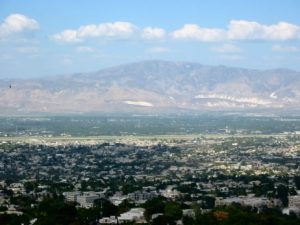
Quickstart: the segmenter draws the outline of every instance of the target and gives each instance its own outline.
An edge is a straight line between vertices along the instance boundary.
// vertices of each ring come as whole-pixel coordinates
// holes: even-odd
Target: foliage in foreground
[[[300,218],[297,218],[296,215],[282,215],[279,209],[261,209],[259,214],[257,213],[257,209],[247,208],[237,204],[222,208],[215,209],[207,213],[202,214],[200,208],[194,205],[195,216],[194,218],[183,216],[182,218],[182,210],[185,206],[177,202],[171,202],[163,198],[158,198],[147,201],[143,206],[146,209],[145,216],[151,225],[167,225],[176,224],[177,219],[182,219],[184,225],[300,225]],[[37,219],[34,225],[88,225],[97,224],[98,219],[102,216],[118,215],[123,212],[129,210],[133,205],[127,202],[122,203],[119,207],[116,207],[107,200],[103,199],[97,200],[95,203],[95,207],[88,209],[77,208],[74,204],[65,203],[62,198],[57,197],[55,198],[47,198],[38,204],[33,208],[24,208],[24,214],[21,216],[14,215],[0,214],[0,225],[19,225],[21,224],[28,225],[33,218]],[[151,216],[156,213],[162,213],[152,221],[150,220]]]

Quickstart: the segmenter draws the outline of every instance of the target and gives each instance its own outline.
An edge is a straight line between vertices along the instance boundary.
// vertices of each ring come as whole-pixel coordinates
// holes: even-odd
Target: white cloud
[[[220,29],[212,28],[202,28],[195,24],[185,24],[183,28],[176,30],[172,33],[172,37],[176,39],[193,39],[201,41],[219,41],[223,39],[225,34],[224,30]]]
[[[97,25],[90,25],[84,26],[79,28],[78,32],[78,36],[81,38],[92,37],[98,37],[102,36],[107,37],[125,37],[132,34],[135,30],[135,26],[132,24],[128,22],[115,22],[113,23],[105,23]]]
[[[67,42],[71,43],[72,42],[78,42],[82,41],[82,40],[78,38],[78,36],[77,31],[73,30],[65,30],[58,34],[53,35],[53,39],[54,39],[58,41]]]
[[[295,46],[287,46],[277,45],[273,45],[272,48],[273,51],[284,52],[297,52],[300,50]]]
[[[254,39],[259,37],[263,31],[263,29],[262,25],[256,22],[245,21],[241,20],[237,21],[233,20],[234,21],[230,21],[229,28],[227,34],[228,38],[231,39],[235,40],[248,39]]]
[[[205,28],[201,27],[196,24],[187,24],[172,33],[172,37],[175,39],[192,39],[202,41],[214,41],[237,40],[261,40],[284,41],[298,39],[300,39],[300,26],[292,24],[285,22],[280,22],[276,24],[267,25],[252,21],[240,20],[231,20],[228,26],[228,29],[210,28]]]
[[[284,22],[280,22],[276,24],[271,25],[267,25],[261,24],[257,22],[241,20],[232,20],[229,25],[228,34],[228,39],[239,40],[280,40],[282,41],[294,39],[300,39],[300,27],[296,25]]]
[[[232,44],[222,44],[224,45],[212,48],[213,51],[221,53],[237,53],[242,52],[242,49],[237,46],[236,46]]]
[[[115,22],[113,23],[104,23],[96,25],[93,24],[79,27],[77,30],[70,30],[72,29],[65,30],[59,33],[52,36],[54,40],[65,42],[79,42],[84,40],[88,38],[103,37],[125,38],[131,36],[134,32],[136,28],[134,25],[128,22]]]
[[[155,40],[162,39],[166,36],[166,32],[164,29],[156,27],[146,27],[142,29],[129,22],[115,22],[111,23],[103,23],[97,25],[93,24],[82,26],[77,29],[68,29],[56,34],[52,35],[52,39],[58,41],[72,43],[81,42],[89,38],[122,38],[120,39],[127,38],[140,38],[148,40]]]
[[[77,52],[84,53],[90,53],[95,51],[96,50],[92,48],[87,46],[78,46],[76,49]]]
[[[218,28],[212,28],[202,27],[196,24],[186,24],[181,28],[170,33],[170,36],[174,39],[179,39],[196,40],[204,42],[231,41],[232,40],[260,40],[283,41],[300,39],[300,26],[285,22],[279,22],[275,24],[268,25],[259,23],[254,21],[240,20],[231,20],[228,25],[228,29]],[[129,22],[114,22],[110,23],[93,24],[82,26],[77,29],[67,29],[52,36],[53,39],[59,41],[72,43],[73,42],[80,42],[90,38],[118,38],[116,39],[130,38],[154,40],[160,40],[166,37],[167,33],[164,29],[156,27],[150,27],[140,28]]]
[[[165,30],[161,28],[151,27],[146,27],[145,29],[144,27],[142,34],[142,38],[147,39],[161,39],[165,37],[166,33],[166,31]]]
[[[155,53],[156,55],[156,53],[160,54],[161,53],[165,53],[170,51],[170,49],[163,47],[155,47],[147,49],[147,52],[150,53]]]
[[[0,24],[0,39],[7,39],[15,35],[20,34],[26,31],[30,31],[34,30],[39,29],[39,25],[37,21],[21,14],[12,14],[5,18],[4,22]]]

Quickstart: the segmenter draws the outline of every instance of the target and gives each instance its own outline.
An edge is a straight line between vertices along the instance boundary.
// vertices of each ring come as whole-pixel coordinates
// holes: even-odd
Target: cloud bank
[[[84,25],[76,29],[66,29],[50,36],[52,39],[61,42],[71,43],[82,42],[88,39],[96,38],[119,39],[128,39],[132,38],[138,40],[161,40],[167,38],[175,40],[193,40],[203,42],[237,41],[261,40],[266,41],[279,41],[300,40],[300,26],[286,22],[281,21],[275,24],[270,24],[268,25],[253,21],[241,20],[231,20],[225,29],[223,28],[217,28],[203,27],[197,24],[184,24],[181,28],[168,32],[164,29],[159,27],[139,27],[132,23],[124,21],[111,22],[105,23]],[[39,29],[39,23],[33,19],[21,14],[10,14],[0,25],[0,40],[10,39],[12,37],[16,37],[21,36],[25,33]]]
[[[82,26],[77,29],[67,29],[51,36],[55,40],[63,42],[81,42],[89,38],[131,38],[129,37],[151,40],[158,40],[163,39],[168,36],[175,40],[194,40],[204,42],[232,41],[255,40],[286,41],[300,39],[300,26],[285,22],[279,22],[275,24],[268,25],[259,23],[254,21],[240,20],[231,20],[228,25],[227,29],[202,27],[196,24],[185,24],[183,27],[168,33],[164,29],[157,27],[149,27],[141,28],[129,22],[124,22],[102,23],[97,25],[93,24]]]
[[[131,38],[129,37],[135,38],[139,37],[140,38],[149,40],[158,39],[162,39],[166,36],[166,32],[164,29],[156,27],[146,27],[142,29],[139,28],[132,23],[119,21],[120,22],[106,23],[102,23],[97,25],[93,24],[82,26],[77,29],[68,29],[61,32],[52,36],[53,39],[57,41],[73,43],[77,42],[81,42],[87,39],[92,38],[113,38],[118,39]]]
[[[227,29],[209,28],[204,28],[199,26],[195,24],[188,24],[177,30],[176,30],[171,34],[174,39],[191,39],[210,42],[215,41],[238,40],[261,40],[284,41],[296,39],[300,39],[300,27],[296,25],[285,22],[280,22],[276,24],[269,25],[261,24],[257,22],[242,20],[232,20],[229,24]]]
[[[118,38],[123,38],[130,37],[134,32],[136,28],[134,25],[128,22],[116,22],[112,23],[104,23],[96,25],[92,24],[90,25],[82,26],[76,30],[74,30],[68,29],[61,32],[52,36],[54,40],[65,42],[81,42],[86,39],[91,38],[103,37]]]

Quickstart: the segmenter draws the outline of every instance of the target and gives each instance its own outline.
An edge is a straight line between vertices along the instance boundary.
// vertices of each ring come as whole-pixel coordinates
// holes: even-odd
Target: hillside
[[[221,66],[208,66],[195,63],[159,61],[144,61],[101,70],[93,73],[81,73],[70,75],[49,77],[44,79],[12,80],[0,80],[0,107],[2,112],[45,112],[49,113],[86,112],[124,112],[128,111],[203,110],[225,110],[248,109],[300,109],[300,73],[295,71],[285,69],[267,70],[262,71]]]

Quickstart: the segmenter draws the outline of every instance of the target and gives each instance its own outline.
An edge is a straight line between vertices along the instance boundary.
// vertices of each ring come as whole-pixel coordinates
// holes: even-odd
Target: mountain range
[[[0,80],[0,108],[2,113],[21,112],[19,113],[43,112],[48,113],[125,112],[141,111],[150,112],[188,110],[196,111],[209,110],[236,110],[259,109],[300,109],[300,72],[286,69],[262,70],[256,70],[223,66],[209,66],[196,63],[153,60],[122,65],[101,70],[91,73],[81,73],[43,78],[22,80],[20,79]]]

